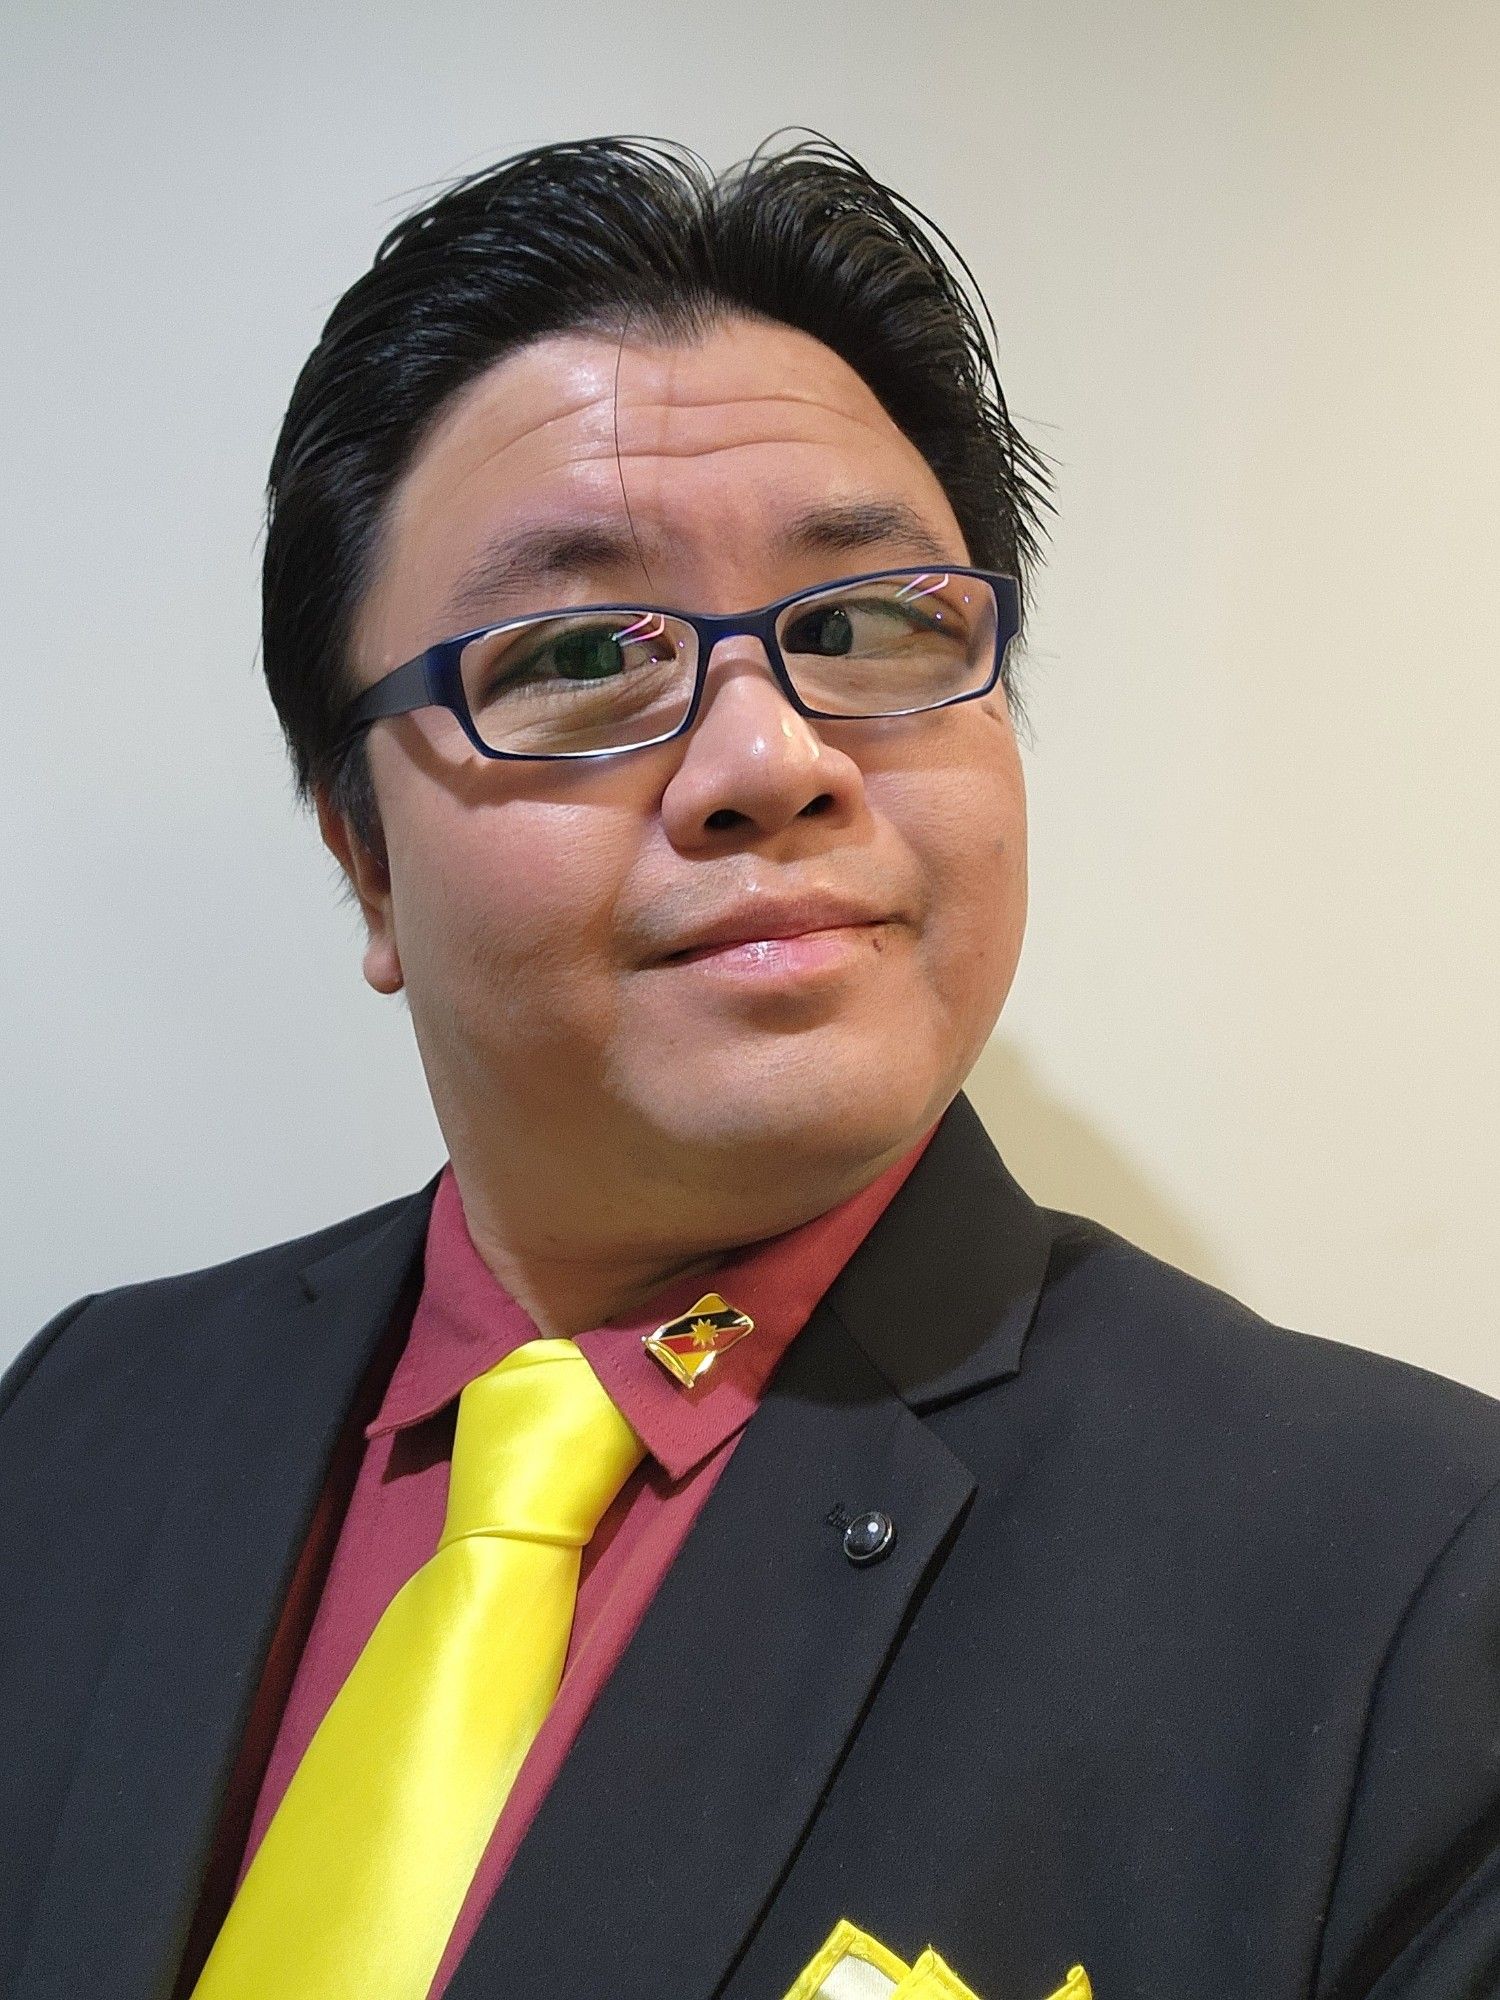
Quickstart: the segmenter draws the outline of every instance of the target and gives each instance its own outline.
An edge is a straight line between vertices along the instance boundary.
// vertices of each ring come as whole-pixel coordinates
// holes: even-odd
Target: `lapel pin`
[[[708,1371],[717,1356],[753,1330],[753,1319],[729,1305],[719,1294],[711,1292],[702,1296],[688,1311],[643,1336],[643,1345],[678,1382],[691,1389]]]

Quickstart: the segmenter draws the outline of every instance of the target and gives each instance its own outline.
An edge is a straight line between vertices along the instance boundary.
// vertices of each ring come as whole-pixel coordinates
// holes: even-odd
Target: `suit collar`
[[[1009,1173],[967,1097],[961,1093],[952,1101],[928,1147],[878,1226],[858,1249],[829,1293],[827,1302],[908,1406],[919,1414],[1017,1374],[1045,1278],[1052,1238],[1051,1215],[1031,1199]]]
[[[327,1295],[350,1294],[358,1310],[371,1286],[388,1287],[410,1277],[420,1258],[443,1169],[439,1169],[422,1187],[377,1211],[377,1224],[373,1231],[368,1227],[328,1251],[300,1265],[295,1275],[307,1299],[314,1302]]]

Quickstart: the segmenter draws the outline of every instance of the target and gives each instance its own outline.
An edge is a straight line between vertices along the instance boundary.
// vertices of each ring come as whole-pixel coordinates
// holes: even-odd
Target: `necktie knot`
[[[462,1390],[451,1460],[449,1493],[441,1548],[468,1535],[492,1534],[582,1547],[589,1541],[608,1506],[644,1453],[642,1444],[573,1340],[540,1338],[521,1345]]]

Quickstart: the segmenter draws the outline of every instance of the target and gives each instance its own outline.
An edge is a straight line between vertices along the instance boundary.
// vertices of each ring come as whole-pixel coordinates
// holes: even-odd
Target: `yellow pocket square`
[[[910,1967],[874,1937],[842,1918],[786,1995],[784,2000],[981,2000],[929,1946]],[[1092,1988],[1082,1964],[1071,1967],[1063,1984],[1046,2000],[1092,2000]],[[989,1996],[989,2000],[1012,2000],[1012,1996]]]

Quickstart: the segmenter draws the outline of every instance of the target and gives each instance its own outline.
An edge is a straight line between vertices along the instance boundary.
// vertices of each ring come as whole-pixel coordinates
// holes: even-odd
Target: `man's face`
[[[354,853],[369,934],[365,977],[382,993],[404,986],[439,1121],[459,1172],[548,1190],[560,1233],[586,1204],[625,1227],[636,1187],[672,1193],[687,1214],[739,1196],[800,1220],[800,1185],[853,1189],[907,1148],[957,1091],[988,1036],[1016,971],[1026,912],[1025,785],[1003,693],[914,717],[828,723],[801,718],[780,693],[759,642],[740,637],[716,648],[696,725],[674,742],[569,764],[492,762],[472,753],[454,716],[435,707],[376,725],[368,741],[390,872]],[[734,320],[692,345],[634,345],[578,334],[545,338],[495,365],[448,408],[391,498],[378,577],[361,605],[352,657],[360,686],[454,631],[560,605],[625,600],[720,613],[755,607],[803,587],[874,568],[970,561],[941,485],[859,376],[815,339],[781,326]],[[458,603],[455,583],[490,538],[582,523],[602,528],[622,549]],[[763,944],[686,958],[669,954],[727,913],[831,895],[875,919],[790,945]],[[859,504],[909,508],[925,528],[791,556],[777,551],[778,530],[806,510]]]

